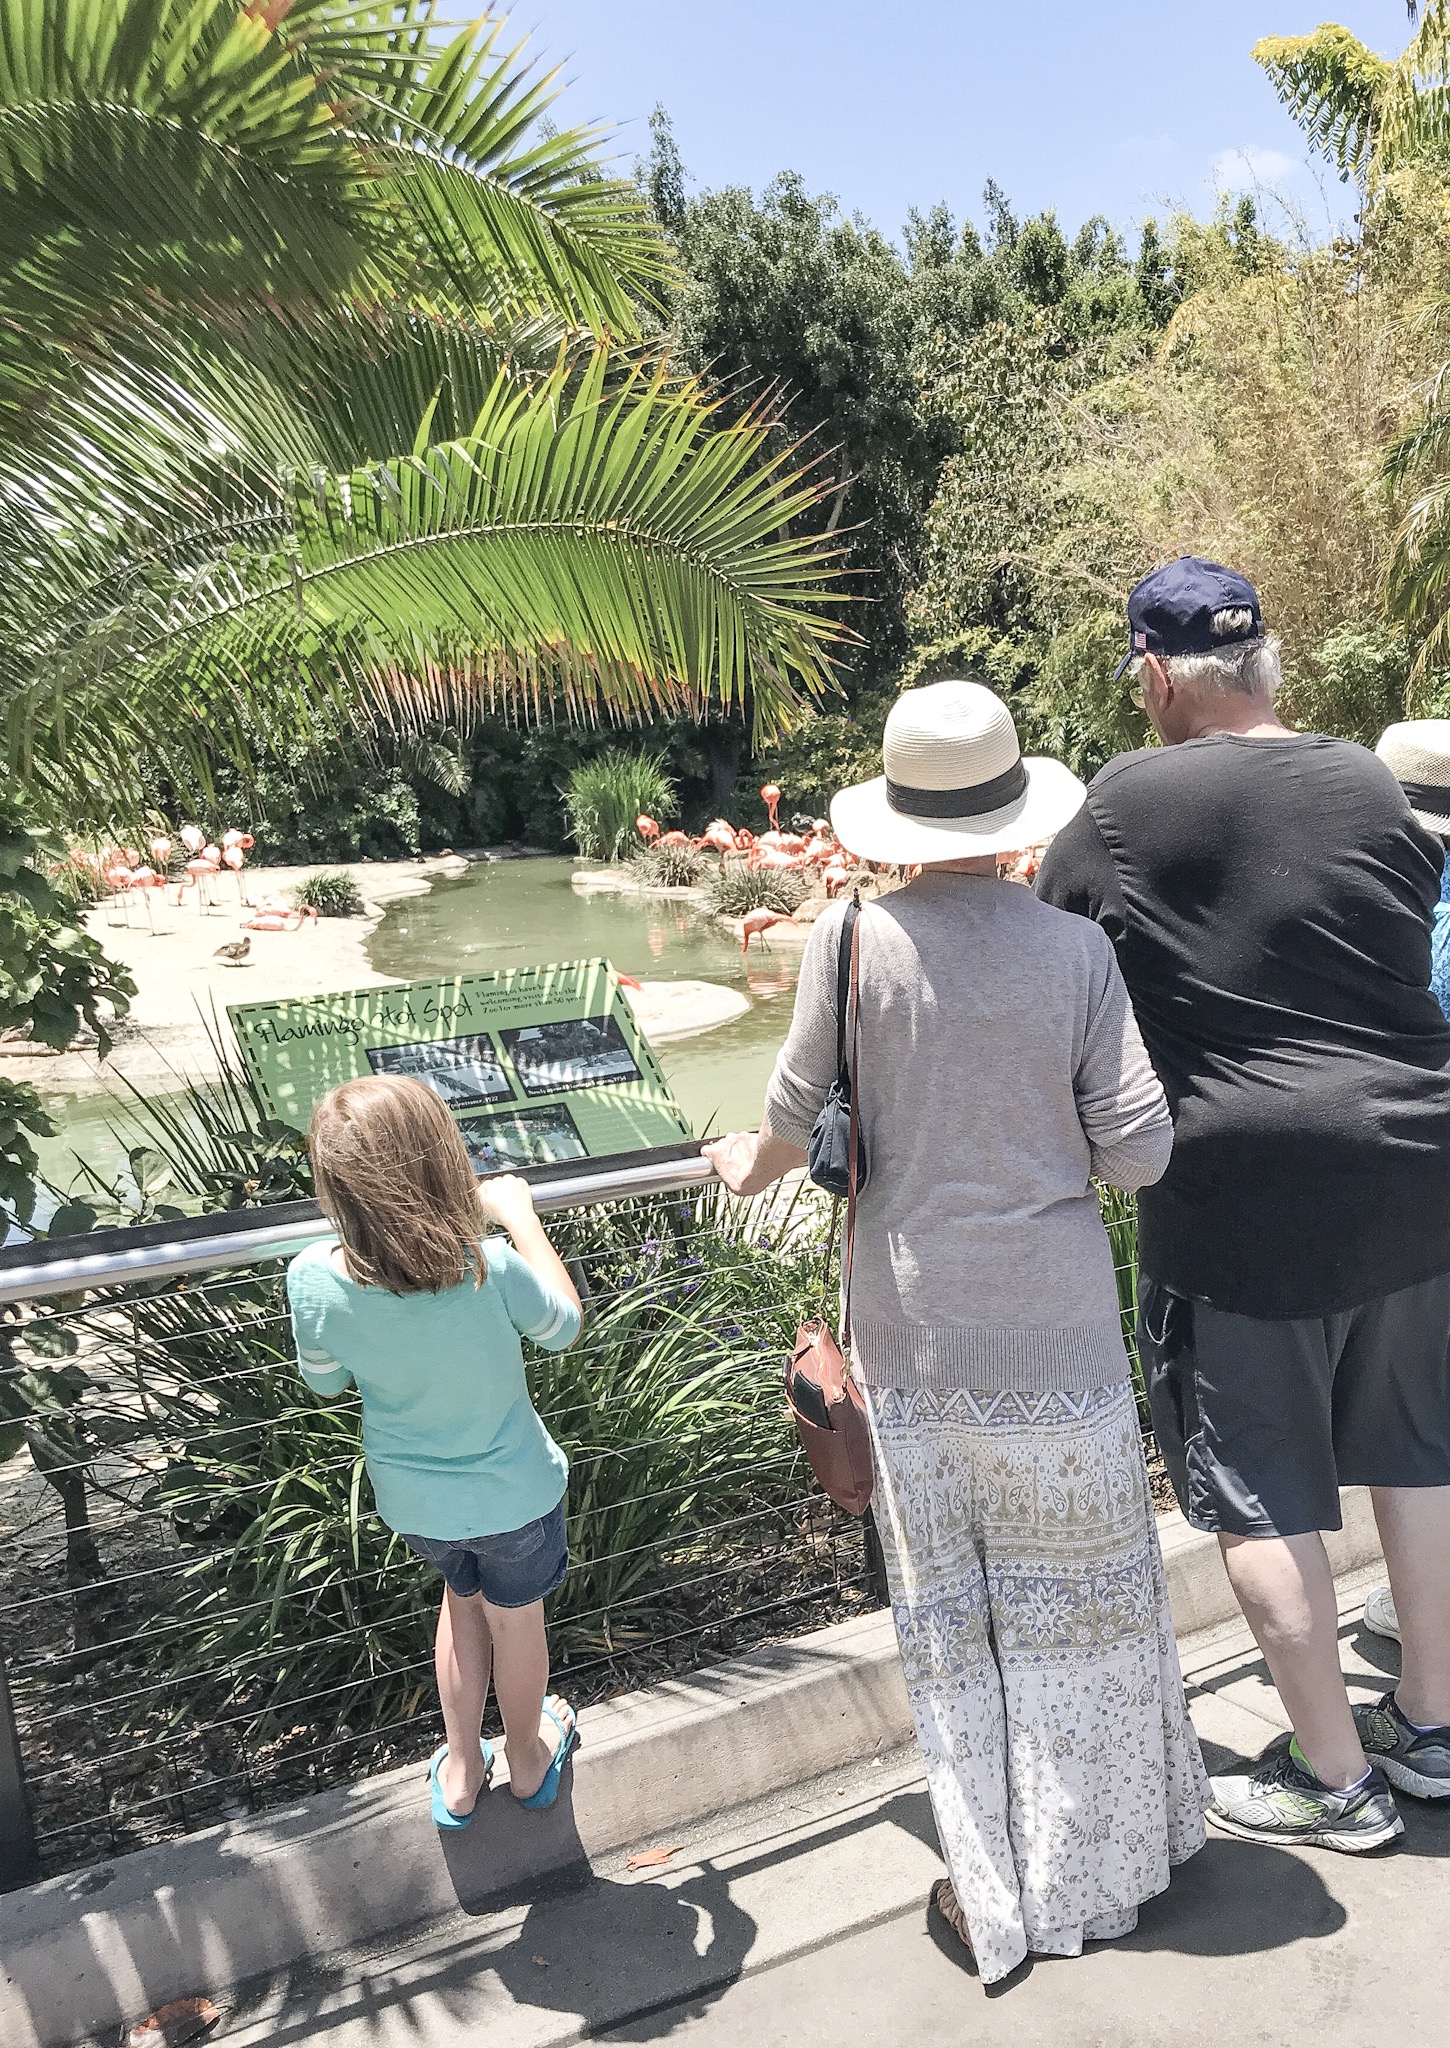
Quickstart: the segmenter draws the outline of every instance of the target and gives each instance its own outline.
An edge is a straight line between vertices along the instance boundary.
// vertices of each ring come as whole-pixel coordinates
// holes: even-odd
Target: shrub
[[[320,871],[305,878],[293,891],[293,901],[300,907],[311,907],[321,916],[334,917],[351,917],[365,914],[365,904],[356,880],[350,873]]]
[[[662,754],[642,754],[615,747],[574,769],[562,791],[569,829],[583,857],[619,861],[627,848],[636,843],[635,820],[642,812],[662,821],[673,813],[676,803],[676,785],[666,770]]]
[[[711,908],[721,915],[742,917],[754,908],[764,908],[785,914],[792,914],[812,891],[813,879],[807,871],[784,869],[751,869],[742,861],[726,860],[706,884],[707,897]]]
[[[698,849],[687,845],[656,845],[643,848],[632,857],[629,864],[633,873],[646,888],[695,887],[710,873],[711,863]]]

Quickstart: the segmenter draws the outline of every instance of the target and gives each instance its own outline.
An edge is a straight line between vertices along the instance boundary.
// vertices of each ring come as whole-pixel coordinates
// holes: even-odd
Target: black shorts
[[[1336,1314],[1318,1318],[1262,1319],[1222,1311],[1140,1279],[1138,1341],[1156,1436],[1180,1506],[1194,1528],[1251,1537],[1286,1536],[1341,1527],[1340,1486],[1450,1487],[1450,1273]]]

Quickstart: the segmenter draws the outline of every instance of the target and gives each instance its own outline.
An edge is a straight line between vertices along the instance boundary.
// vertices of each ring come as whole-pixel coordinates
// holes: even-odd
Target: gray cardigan
[[[1130,1191],[1155,1182],[1168,1166],[1173,1132],[1163,1090],[1148,1059],[1110,943],[1096,923],[1054,910],[1017,883],[929,872],[903,890],[865,906],[860,924],[860,1116],[870,1163],[870,1183],[860,1201],[852,1298],[854,1366],[863,1383],[879,1386],[1076,1392],[1115,1384],[1128,1374],[1110,1248],[1090,1174]],[[835,973],[844,904],[821,915],[806,945],[792,1025],[766,1093],[766,1123],[775,1134],[804,1148],[836,1069]]]

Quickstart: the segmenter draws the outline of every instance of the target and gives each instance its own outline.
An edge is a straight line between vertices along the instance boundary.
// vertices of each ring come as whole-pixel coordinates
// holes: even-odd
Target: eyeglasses
[[[1143,681],[1140,672],[1133,680],[1130,685],[1129,694],[1130,701],[1134,707],[1140,710],[1146,710],[1146,704]]]

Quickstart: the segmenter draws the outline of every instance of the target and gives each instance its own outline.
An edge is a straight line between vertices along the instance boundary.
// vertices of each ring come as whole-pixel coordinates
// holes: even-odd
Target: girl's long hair
[[[458,1128],[440,1099],[417,1079],[380,1075],[348,1081],[330,1091],[314,1108],[308,1139],[318,1201],[342,1241],[350,1274],[357,1283],[397,1294],[434,1293],[459,1285],[471,1271],[478,1287],[488,1272],[480,1244],[483,1226],[474,1173]]]

